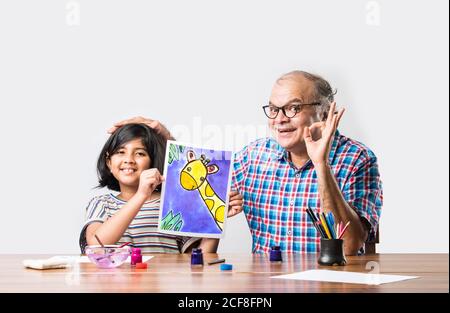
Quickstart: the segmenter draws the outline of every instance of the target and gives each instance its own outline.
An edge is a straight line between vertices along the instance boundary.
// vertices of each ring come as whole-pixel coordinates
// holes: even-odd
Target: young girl
[[[104,145],[97,162],[97,169],[99,180],[99,187],[105,187],[120,193],[116,195],[110,193],[94,197],[89,203],[86,209],[86,220],[80,235],[80,247],[83,254],[87,245],[98,245],[97,237],[105,244],[118,244],[131,242],[131,246],[141,248],[143,253],[183,253],[198,245],[205,252],[217,252],[218,239],[193,238],[157,233],[159,215],[160,197],[160,188],[164,178],[161,174],[163,171],[166,140],[145,124],[127,124],[114,132]]]

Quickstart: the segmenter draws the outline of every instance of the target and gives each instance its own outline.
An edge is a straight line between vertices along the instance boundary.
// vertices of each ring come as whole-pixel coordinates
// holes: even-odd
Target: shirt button
[[[292,207],[294,205],[294,201],[291,201],[290,204]]]
[[[301,175],[297,173],[295,176],[297,178],[301,177],[299,176]]]
[[[290,236],[292,233],[292,231],[290,230],[288,230],[287,234]]]

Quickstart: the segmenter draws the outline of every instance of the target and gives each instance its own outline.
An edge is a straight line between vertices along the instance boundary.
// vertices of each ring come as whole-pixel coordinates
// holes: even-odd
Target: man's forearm
[[[342,222],[346,223],[350,220],[350,224],[346,232],[343,237],[344,243],[345,254],[350,255],[355,255],[365,242],[368,233],[359,216],[356,212],[345,200],[329,165],[319,165],[315,167],[318,180],[319,191],[322,207],[327,211],[331,211],[333,214],[337,223]]]

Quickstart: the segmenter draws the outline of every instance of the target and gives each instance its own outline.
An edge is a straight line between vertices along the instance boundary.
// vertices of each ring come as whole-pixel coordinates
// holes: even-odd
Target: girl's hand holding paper
[[[164,180],[164,178],[156,168],[152,168],[143,171],[140,176],[139,186],[138,191],[139,194],[144,195],[147,197],[151,195],[154,191]]]

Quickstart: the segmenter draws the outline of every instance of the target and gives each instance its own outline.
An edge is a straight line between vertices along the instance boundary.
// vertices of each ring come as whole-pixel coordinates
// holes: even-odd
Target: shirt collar
[[[273,138],[271,138],[271,145],[272,155],[272,159],[276,160],[280,160],[285,156],[287,156],[287,151]]]

